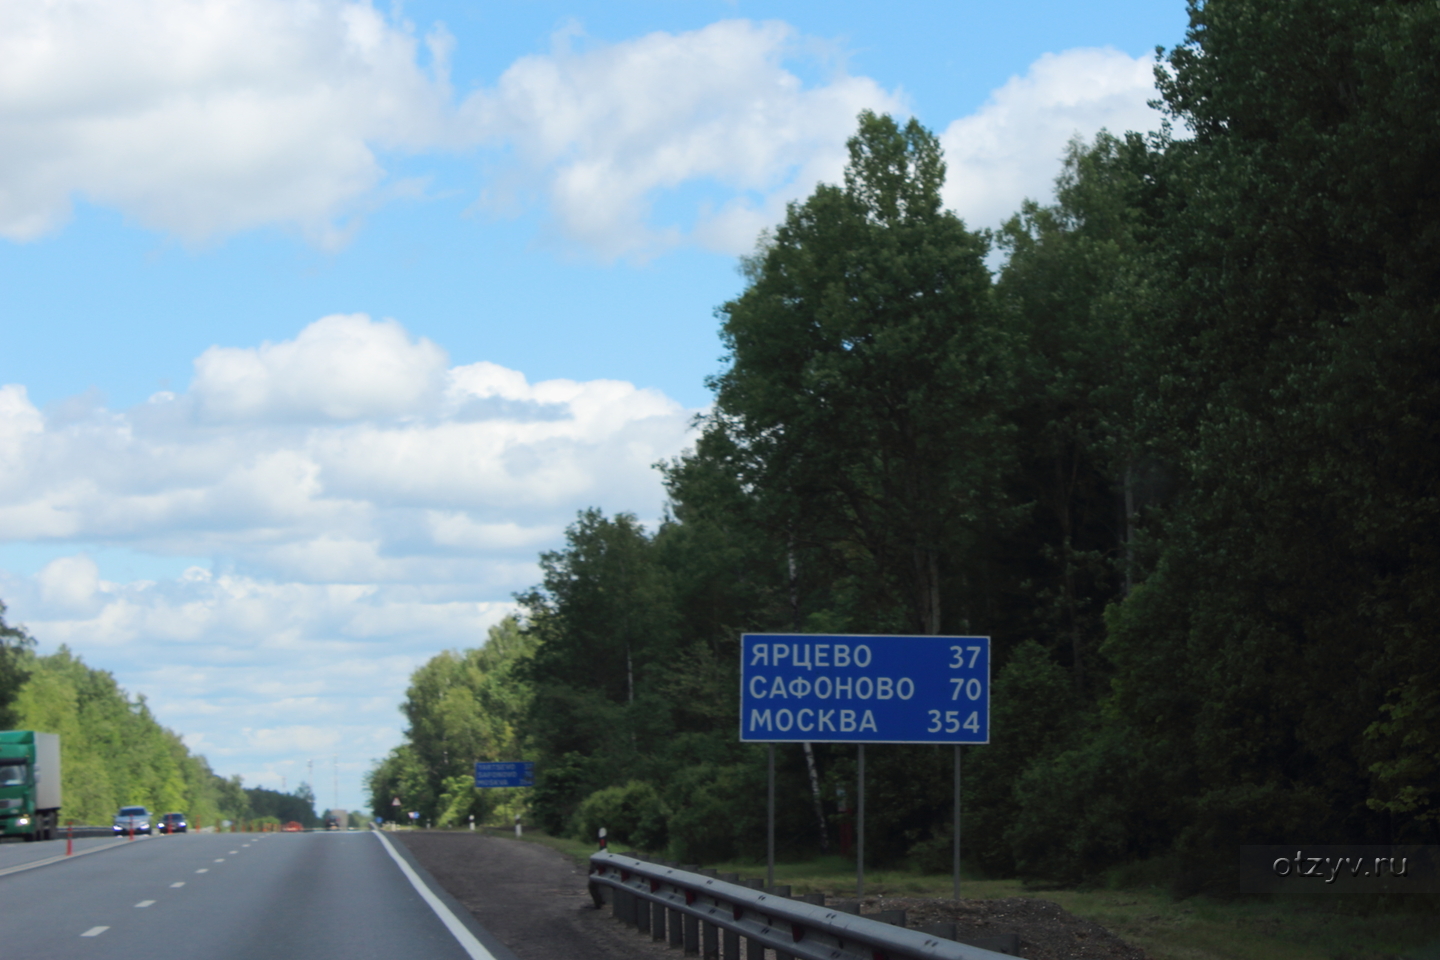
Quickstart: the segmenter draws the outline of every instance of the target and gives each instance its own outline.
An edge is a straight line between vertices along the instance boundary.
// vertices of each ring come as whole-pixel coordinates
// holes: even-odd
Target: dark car
[[[157,821],[156,828],[160,833],[168,834],[173,833],[186,833],[188,826],[184,813],[166,813]]]

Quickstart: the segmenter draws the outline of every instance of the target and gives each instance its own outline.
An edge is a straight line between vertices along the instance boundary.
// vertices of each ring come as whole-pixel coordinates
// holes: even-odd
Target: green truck
[[[57,831],[61,801],[60,735],[33,731],[0,731],[0,836],[21,835],[26,841],[54,839]]]

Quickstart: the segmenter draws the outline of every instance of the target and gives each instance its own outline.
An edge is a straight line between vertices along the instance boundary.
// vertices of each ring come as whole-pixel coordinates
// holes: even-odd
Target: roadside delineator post
[[[67,821],[67,844],[66,857],[71,856],[73,852],[73,830],[74,820]]]

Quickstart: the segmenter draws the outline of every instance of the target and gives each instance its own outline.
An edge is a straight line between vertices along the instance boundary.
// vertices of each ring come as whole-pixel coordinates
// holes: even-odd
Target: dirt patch
[[[490,932],[524,960],[654,960],[675,958],[680,954],[612,918],[609,909],[595,910],[587,890],[587,866],[540,844],[465,832],[421,832],[395,834],[442,886]],[[888,910],[906,910],[907,927],[918,928],[933,923],[956,923],[957,936],[963,939],[1017,933],[1021,940],[1020,955],[1028,960],[1146,960],[1146,954],[1094,923],[1072,915],[1051,901],[1025,898],[956,901],[924,898],[868,897],[862,902],[862,915]]]
[[[994,900],[946,900],[922,898],[868,897],[862,902],[862,915],[888,910],[906,910],[906,927],[917,928],[934,923],[955,923],[957,938],[987,937],[1017,932],[1021,940],[1020,955],[1027,960],[1148,960],[1144,951],[1124,941],[1096,923],[1074,916],[1052,901],[1017,897]]]
[[[565,855],[539,844],[463,832],[419,832],[394,833],[445,890],[461,902],[485,928],[523,960],[646,960],[663,957],[672,960],[677,955],[649,941],[592,904],[586,881],[588,870]]]

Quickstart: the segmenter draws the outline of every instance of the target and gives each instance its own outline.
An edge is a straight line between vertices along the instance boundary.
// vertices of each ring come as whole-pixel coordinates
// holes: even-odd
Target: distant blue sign
[[[990,637],[747,634],[742,637],[740,740],[748,742],[920,743],[924,744],[989,743]]]
[[[529,761],[519,762],[476,762],[474,787],[479,788],[518,787],[534,786],[534,763]]]

